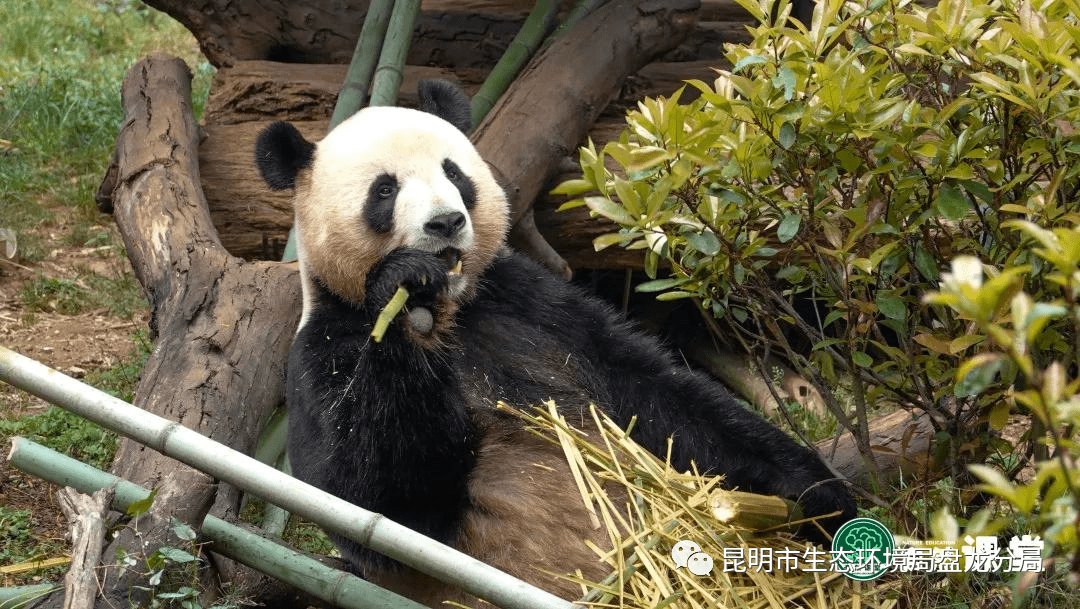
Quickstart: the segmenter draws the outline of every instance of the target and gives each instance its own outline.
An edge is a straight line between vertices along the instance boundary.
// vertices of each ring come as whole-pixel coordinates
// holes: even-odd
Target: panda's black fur
[[[372,158],[348,203],[333,203],[334,217],[324,217],[316,194],[314,184],[313,166],[338,161],[319,157],[320,145],[309,144],[292,126],[279,122],[262,133],[257,144],[257,163],[271,188],[295,187],[306,307],[288,363],[289,450],[294,476],[560,593],[573,596],[574,590],[535,570],[590,572],[589,552],[568,549],[590,535],[605,543],[592,528],[557,450],[530,436],[518,420],[494,409],[498,400],[525,407],[553,400],[571,422],[586,425],[588,404],[597,403],[623,427],[636,417],[635,439],[659,456],[667,453],[669,436],[674,436],[672,464],[682,471],[694,461],[700,471],[726,475],[727,486],[799,500],[807,515],[841,513],[820,523],[832,532],[855,513],[853,498],[815,454],[742,406],[716,381],[690,369],[657,340],[641,332],[608,305],[505,246],[506,203],[491,176],[471,154],[443,160],[442,170],[425,168],[457,212],[435,207],[423,220],[422,248],[397,235],[407,230],[394,221],[406,212],[393,209],[401,188],[414,188]],[[448,593],[352,542],[335,536],[345,558],[358,573],[429,602],[438,602]],[[426,83],[421,88],[422,109],[445,117],[459,129],[467,128],[468,99],[448,83]],[[371,340],[372,323],[400,285],[409,289],[408,312],[400,314],[379,343]],[[463,221],[476,236],[461,253],[467,287],[448,270],[456,258],[438,245],[456,236]],[[344,223],[351,232],[330,234],[314,252],[304,237],[316,233],[314,222]],[[434,323],[414,322],[414,311],[432,311]],[[804,527],[801,534],[820,540],[815,528]],[[431,145],[442,145],[441,130]]]

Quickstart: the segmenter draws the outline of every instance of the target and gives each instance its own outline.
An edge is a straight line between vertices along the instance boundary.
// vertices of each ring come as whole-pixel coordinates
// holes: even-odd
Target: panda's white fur
[[[421,83],[422,111],[378,107],[363,110],[314,145],[287,123],[275,123],[258,137],[256,161],[271,188],[293,188],[305,300],[303,317],[288,364],[289,452],[295,476],[433,537],[566,598],[573,598],[581,588],[549,574],[579,571],[595,581],[606,571],[582,540],[604,547],[610,543],[585,509],[560,450],[531,434],[519,421],[495,408],[499,400],[524,408],[552,399],[571,423],[586,426],[589,404],[596,403],[621,426],[635,419],[634,438],[656,454],[666,454],[671,435],[671,463],[681,471],[695,461],[699,470],[725,474],[729,485],[799,500],[810,516],[841,512],[821,522],[832,531],[855,512],[851,496],[814,453],[740,406],[716,381],[691,371],[656,340],[641,333],[607,305],[504,246],[509,219],[506,199],[490,170],[466,138],[469,99],[448,83]],[[331,535],[351,568],[368,578],[433,606],[448,598],[470,603],[461,592],[404,568],[350,540]],[[397,317],[378,344],[369,336],[376,317],[399,286],[408,288],[407,312]],[[434,320],[424,324],[415,311],[430,311]],[[820,539],[813,526],[800,533]]]
[[[296,208],[297,253],[301,271],[305,303],[302,325],[313,307],[312,276],[320,276],[346,299],[359,304],[363,297],[364,270],[396,248],[407,247],[434,253],[449,246],[462,251],[462,273],[451,280],[449,297],[458,299],[467,294],[480,269],[486,268],[506,235],[508,208],[506,199],[488,167],[461,130],[431,113],[396,107],[368,107],[349,117],[317,144],[309,173],[296,184],[297,198],[318,203]],[[374,235],[358,215],[371,182],[380,174],[392,173],[401,184],[393,215],[394,231],[388,236]],[[442,173],[443,160],[452,159],[474,182],[482,209],[470,215],[457,189]],[[451,240],[438,240],[425,233],[422,227],[431,217],[453,210],[465,214],[467,226]],[[483,236],[483,243],[475,244],[477,231]]]

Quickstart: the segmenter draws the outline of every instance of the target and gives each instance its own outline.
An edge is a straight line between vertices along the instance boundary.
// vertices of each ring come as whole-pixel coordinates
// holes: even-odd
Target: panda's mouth
[[[446,262],[449,275],[453,276],[457,275],[461,275],[462,271],[461,251],[454,248],[447,248],[436,254],[439,258]]]

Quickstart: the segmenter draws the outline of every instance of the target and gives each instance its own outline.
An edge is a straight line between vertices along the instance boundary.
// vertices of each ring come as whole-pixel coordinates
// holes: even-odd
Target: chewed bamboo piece
[[[378,316],[372,330],[371,335],[375,342],[380,343],[391,322],[403,308],[409,295],[407,289],[403,287],[399,287],[393,296]]]

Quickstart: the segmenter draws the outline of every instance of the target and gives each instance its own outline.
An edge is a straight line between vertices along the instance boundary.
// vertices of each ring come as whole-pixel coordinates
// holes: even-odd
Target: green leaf
[[[589,180],[578,178],[576,179],[570,179],[563,182],[550,191],[551,194],[571,196],[582,194],[591,190],[595,187]]]
[[[796,76],[793,70],[785,64],[777,73],[772,80],[773,86],[784,89],[784,100],[791,101],[794,97],[795,90],[797,82]]]
[[[633,240],[635,236],[623,233],[609,233],[594,238],[593,245],[595,251],[600,251],[612,245],[622,245],[629,241]]]
[[[196,557],[189,553],[181,549],[168,546],[161,546],[156,552],[164,559],[177,563],[185,563],[195,561]]]
[[[954,221],[962,220],[972,208],[970,203],[963,191],[959,186],[952,182],[946,182],[941,185],[934,205],[945,218]]]
[[[720,242],[716,235],[710,230],[706,230],[702,232],[690,232],[684,236],[689,246],[695,250],[709,256],[715,256],[720,250]]]
[[[866,352],[856,351],[852,353],[852,360],[856,366],[867,368],[871,367],[873,364],[873,360]]]
[[[185,523],[173,517],[171,522],[174,533],[178,538],[186,541],[190,541],[196,539],[197,535],[194,529]]]
[[[744,68],[748,66],[758,65],[766,63],[768,61],[765,57],[756,55],[750,55],[738,61],[734,66],[732,70],[733,73],[738,73]]]
[[[917,243],[915,249],[915,265],[917,269],[924,278],[930,281],[937,281],[940,277],[940,270],[936,260],[926,249],[922,244]]]
[[[661,301],[670,301],[698,296],[694,292],[678,291],[671,291],[662,293],[656,296],[656,300]]]
[[[684,279],[674,278],[665,278],[645,282],[638,284],[635,288],[636,291],[645,293],[652,292],[656,292],[669,289],[677,286],[684,282]]]
[[[849,148],[844,148],[836,152],[835,156],[844,170],[849,173],[853,173],[862,165],[862,159]]]
[[[905,301],[900,297],[883,294],[878,294],[875,300],[878,311],[887,318],[902,321],[907,318],[907,307]]]
[[[778,141],[781,147],[788,151],[795,143],[796,139],[796,132],[794,126],[789,122],[784,122],[779,129],[778,137]]]
[[[800,266],[788,266],[777,271],[776,276],[779,279],[785,280],[793,284],[799,284],[806,276],[806,269]]]
[[[126,510],[126,514],[132,518],[136,518],[149,511],[155,498],[157,493],[157,489],[153,489],[148,496],[140,500],[135,501],[130,504]]]
[[[786,243],[790,241],[797,235],[801,222],[801,216],[796,214],[788,214],[781,221],[777,229],[777,237],[781,243]]]
[[[604,197],[596,196],[591,196],[584,199],[585,203],[590,210],[614,222],[623,226],[634,225],[635,221],[626,211],[623,207]]]
[[[1000,400],[991,407],[989,415],[989,423],[992,429],[997,430],[1004,429],[1008,422],[1011,409],[1008,401],[1004,400]]]
[[[953,393],[956,397],[973,397],[981,394],[992,385],[1003,364],[1003,360],[999,358],[993,358],[980,365],[971,368],[955,385]]]

